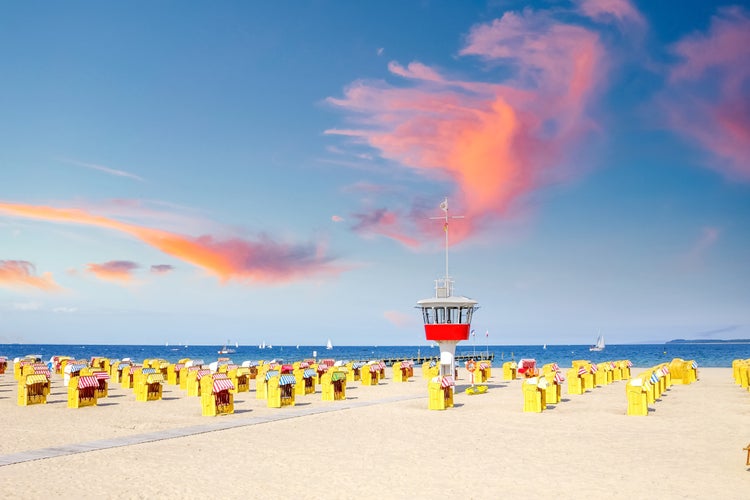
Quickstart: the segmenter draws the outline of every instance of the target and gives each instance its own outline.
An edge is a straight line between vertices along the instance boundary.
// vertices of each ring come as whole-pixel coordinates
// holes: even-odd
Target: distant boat
[[[264,340],[261,344],[259,344],[258,348],[260,349],[264,349],[266,348],[266,344]]]
[[[596,352],[604,350],[605,346],[605,342],[604,337],[603,335],[599,335],[597,339],[597,340],[596,344],[590,347],[588,351],[594,351]]]
[[[543,345],[543,349],[546,350],[547,348],[547,344],[546,343]]]
[[[329,350],[333,349],[332,343],[330,338],[327,340],[326,349]]]
[[[236,350],[231,348],[229,348],[228,349],[227,344],[225,344],[222,349],[218,351],[218,354],[229,354],[236,353]]]

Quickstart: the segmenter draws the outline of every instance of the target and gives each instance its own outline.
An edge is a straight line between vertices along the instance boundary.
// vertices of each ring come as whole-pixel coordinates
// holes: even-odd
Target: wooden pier
[[[454,359],[460,363],[464,363],[467,361],[472,360],[477,361],[484,360],[492,362],[495,356],[494,352],[478,352],[475,354],[457,354]],[[439,363],[440,356],[424,356],[410,357],[395,358],[386,358],[382,360],[387,366],[391,366],[395,363],[407,360],[411,360],[416,364],[420,364],[433,360],[437,363]]]

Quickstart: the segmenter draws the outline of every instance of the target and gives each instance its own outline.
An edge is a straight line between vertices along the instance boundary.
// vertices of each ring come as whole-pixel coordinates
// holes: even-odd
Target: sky
[[[434,280],[445,275],[445,235],[440,204],[448,199],[448,262],[456,293],[479,301],[472,327],[491,345],[592,344],[600,333],[611,343],[659,342],[677,338],[750,339],[750,5],[736,2],[616,0],[316,2],[7,2],[0,12],[0,343],[192,344],[311,345],[418,345],[426,343],[417,301],[434,295]]]

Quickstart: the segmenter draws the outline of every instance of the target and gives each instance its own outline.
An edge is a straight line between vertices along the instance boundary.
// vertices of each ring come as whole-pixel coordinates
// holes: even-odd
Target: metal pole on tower
[[[449,234],[448,229],[449,219],[455,219],[464,218],[464,216],[449,216],[448,209],[448,198],[446,197],[443,202],[440,203],[440,208],[445,214],[441,217],[431,217],[431,219],[443,219],[444,223],[444,227],[445,253],[445,273],[446,285],[449,278],[449,259],[448,255],[449,239]]]

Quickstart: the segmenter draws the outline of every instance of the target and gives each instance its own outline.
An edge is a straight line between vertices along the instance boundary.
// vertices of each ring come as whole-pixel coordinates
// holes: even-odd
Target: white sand
[[[320,387],[314,395],[297,397],[297,406],[270,410],[252,391],[235,397],[235,415],[202,418],[200,400],[166,384],[163,401],[136,402],[134,392],[114,386],[99,406],[68,410],[61,376],[53,376],[52,392],[46,405],[19,407],[16,403],[16,383],[11,372],[0,376],[0,455],[186,427],[260,421],[255,425],[34,461],[0,467],[0,483],[5,494],[20,498],[43,498],[61,493],[86,498],[180,498],[204,496],[236,498],[426,498],[430,497],[499,498],[578,498],[595,495],[610,498],[750,498],[750,474],[742,448],[749,443],[750,393],[733,384],[730,368],[700,368],[698,383],[674,386],[651,407],[648,417],[626,416],[625,380],[577,396],[564,393],[562,402],[540,414],[524,413],[521,380],[502,382],[501,369],[495,369],[487,394],[470,396],[463,393],[468,379],[462,369],[454,408],[443,411],[428,411],[427,386],[419,373],[407,383],[396,383],[389,377],[376,387],[349,384],[346,402],[321,402]],[[265,422],[266,418],[280,416],[295,417]]]

